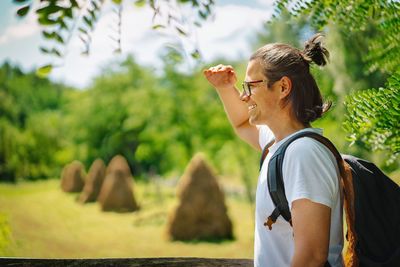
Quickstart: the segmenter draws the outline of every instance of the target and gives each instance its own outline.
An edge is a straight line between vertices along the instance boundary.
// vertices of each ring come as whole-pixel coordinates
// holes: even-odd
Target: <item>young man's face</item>
[[[253,60],[248,63],[246,73],[245,82],[258,81],[264,81],[262,82],[258,82],[250,85],[251,89],[251,96],[246,96],[242,94],[242,100],[246,102],[248,106],[249,118],[250,124],[256,125],[263,124],[267,124],[274,116],[278,115],[281,110],[280,104],[280,97],[279,82],[274,83],[269,89],[267,83],[268,83],[267,79],[264,75],[262,67],[258,60]]]

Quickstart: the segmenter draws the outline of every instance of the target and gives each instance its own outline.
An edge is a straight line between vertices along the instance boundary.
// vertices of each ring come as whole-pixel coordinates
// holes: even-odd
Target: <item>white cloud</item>
[[[216,16],[214,21],[207,22],[199,31],[199,37],[200,47],[206,60],[211,60],[218,57],[237,58],[250,52],[249,41],[255,32],[261,29],[263,23],[270,19],[272,13],[272,9],[267,9],[253,8],[245,6],[233,5],[229,5],[216,8]]]
[[[257,0],[257,4],[259,4],[261,6],[268,8],[270,8],[272,12],[273,3],[274,5],[275,0]]]
[[[103,67],[107,65],[110,61],[120,58],[121,59],[128,54],[134,54],[136,59],[141,63],[153,64],[157,59],[157,50],[162,44],[162,40],[151,27],[152,10],[146,7],[142,8],[135,8],[129,1],[129,5],[125,5],[122,15],[122,24],[121,41],[122,55],[118,55],[113,52],[116,47],[116,43],[109,36],[118,34],[111,28],[116,28],[117,15],[113,12],[111,5],[106,6],[102,15],[96,25],[95,31],[93,33],[89,56],[81,56],[84,47],[82,42],[77,35],[73,37],[68,49],[68,55],[65,57],[63,66],[57,68],[51,73],[51,77],[57,80],[60,80],[81,88],[87,86],[91,79],[99,73]]]
[[[0,38],[0,45],[10,43],[15,41],[19,41],[37,34],[40,33],[40,29],[36,21],[36,15],[32,12],[30,13],[29,13],[27,17],[22,20],[18,20],[5,29],[3,33],[1,33]]]

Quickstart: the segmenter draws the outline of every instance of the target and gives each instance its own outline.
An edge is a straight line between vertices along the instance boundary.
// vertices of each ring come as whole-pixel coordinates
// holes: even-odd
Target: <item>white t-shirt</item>
[[[307,199],[330,207],[332,211],[328,261],[332,267],[343,266],[342,252],[343,244],[342,213],[342,204],[339,181],[339,171],[334,155],[321,143],[309,137],[294,140],[286,151],[283,163],[283,175],[285,191],[290,210],[293,201],[299,199]],[[280,216],[272,226],[272,230],[267,229],[263,224],[275,207],[269,194],[267,179],[268,162],[279,146],[291,136],[289,136],[279,142],[272,145],[260,171],[256,193],[254,266],[261,267],[281,267],[290,266],[294,251],[293,230],[289,223]],[[259,126],[259,142],[262,149],[275,138],[268,126]],[[322,129],[307,128],[300,131],[310,131],[322,134]]]

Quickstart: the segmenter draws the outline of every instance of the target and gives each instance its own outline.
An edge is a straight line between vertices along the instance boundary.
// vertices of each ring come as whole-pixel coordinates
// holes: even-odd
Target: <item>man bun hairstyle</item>
[[[319,34],[315,34],[312,38],[305,42],[305,46],[303,52],[303,56],[306,61],[313,62],[318,65],[321,66],[325,66],[327,62],[329,59],[329,53],[327,49],[322,45],[322,41],[324,37],[321,33],[317,33]]]
[[[288,77],[292,83],[292,88],[290,93],[283,101],[283,105],[291,104],[294,116],[307,127],[313,121],[321,117],[331,106],[331,102],[323,103],[322,96],[314,78],[310,72],[310,67],[311,63],[321,66],[325,66],[329,58],[329,52],[322,44],[323,35],[318,33],[305,42],[305,46],[303,51],[285,44],[278,43],[268,44],[257,50],[250,58],[250,60],[258,60],[264,69],[264,74],[268,81],[268,87],[270,87],[284,76]]]

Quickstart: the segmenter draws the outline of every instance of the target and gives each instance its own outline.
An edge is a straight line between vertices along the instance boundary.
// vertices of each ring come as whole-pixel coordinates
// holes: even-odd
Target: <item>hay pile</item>
[[[174,240],[217,239],[232,238],[232,224],[228,216],[223,193],[218,184],[215,176],[210,168],[205,162],[203,156],[197,154],[191,161],[180,180],[178,187],[178,195],[180,203],[174,212],[170,215],[167,229],[169,237]]]
[[[131,172],[128,164],[125,158],[121,155],[117,155],[112,159],[107,168],[106,173],[106,177],[101,188],[98,198],[100,204],[103,211],[129,212],[138,210],[139,207],[134,197],[133,190],[133,180]]]
[[[81,203],[95,202],[97,199],[102,185],[105,177],[105,173],[106,169],[104,162],[100,159],[96,159],[93,163],[89,170],[83,190],[79,197],[78,201]]]
[[[85,174],[84,167],[82,163],[78,161],[74,161],[71,163],[66,165],[63,169],[61,179],[61,187],[64,192],[81,192],[83,188],[84,184],[84,180]]]

